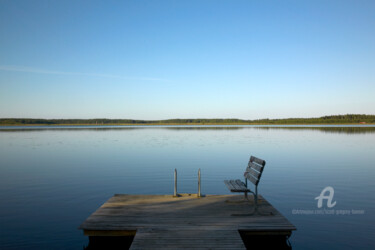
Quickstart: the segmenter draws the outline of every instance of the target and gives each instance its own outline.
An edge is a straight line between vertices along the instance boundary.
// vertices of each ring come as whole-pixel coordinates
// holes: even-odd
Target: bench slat
[[[245,183],[238,179],[234,181],[236,182],[236,183],[241,186],[245,189],[247,189],[246,185],[245,184]]]
[[[258,179],[253,176],[249,173],[247,175],[246,173],[246,178],[251,181],[254,185],[257,185],[259,181]]]
[[[254,164],[256,163],[250,162],[249,161],[248,167],[251,168],[252,168],[258,171],[258,172],[262,172],[264,167],[265,166]]]
[[[228,188],[231,192],[248,192],[249,190],[245,187],[244,183],[243,183],[239,180],[225,180],[224,182]],[[240,183],[237,182],[239,181]]]
[[[260,165],[264,166],[266,163],[265,161],[254,156],[251,156],[250,158],[250,162],[255,162]]]
[[[231,192],[237,192],[238,189],[234,186],[233,187],[233,182],[232,184],[231,180],[226,180],[224,181],[228,188]]]
[[[237,184],[235,180],[230,180],[231,185],[237,190],[241,190],[242,188],[241,189],[241,184]]]
[[[261,173],[257,171],[252,168],[249,168],[248,172],[254,177],[257,179],[261,179],[260,178]]]
[[[247,190],[247,189],[244,183],[239,180],[230,180],[231,184],[236,188],[237,191],[238,189],[238,192],[243,192]]]
[[[224,180],[225,185],[227,186],[230,191],[232,191],[234,188],[229,181],[230,180]]]
[[[235,182],[234,180],[229,180],[230,184],[233,188],[233,190],[237,190],[241,189]]]
[[[243,186],[244,190],[244,192],[247,191],[247,192],[251,192],[252,191],[248,188],[246,186],[244,182],[238,179],[236,181],[238,184]]]

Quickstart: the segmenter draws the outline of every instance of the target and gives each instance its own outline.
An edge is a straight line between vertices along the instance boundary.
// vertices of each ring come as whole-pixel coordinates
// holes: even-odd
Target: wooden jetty
[[[79,228],[88,236],[135,236],[130,249],[164,249],[173,248],[226,249],[246,249],[239,233],[249,235],[280,235],[289,237],[296,228],[260,195],[258,199],[259,214],[249,215],[254,205],[250,196],[250,201],[242,202],[243,195],[208,195],[198,198],[196,194],[180,194],[178,198],[171,195],[138,195],[116,194],[85,220]]]

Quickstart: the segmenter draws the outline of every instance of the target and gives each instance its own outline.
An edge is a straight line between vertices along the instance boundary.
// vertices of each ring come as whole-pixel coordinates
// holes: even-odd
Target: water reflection
[[[172,130],[176,131],[199,130],[206,131],[213,130],[247,130],[251,129],[258,130],[271,130],[308,131],[319,131],[325,133],[354,134],[366,134],[375,133],[375,125],[360,126],[350,125],[306,125],[286,125],[282,126],[268,125],[257,126],[253,125],[243,126],[211,125],[203,126],[169,126],[164,126],[51,126],[19,127],[0,127],[0,132],[23,132],[58,131],[84,131],[88,130],[95,131],[117,131],[124,130],[131,131],[129,130],[149,129]]]
[[[373,224],[375,211],[374,195],[375,161],[375,126],[196,126],[109,126],[46,126],[42,127],[0,127],[0,201],[0,213],[1,229],[0,248],[9,249],[76,249],[88,245],[87,238],[76,227],[115,193],[148,194],[173,194],[173,171],[176,167],[181,175],[179,182],[179,190],[193,193],[197,191],[196,175],[198,168],[202,169],[202,192],[206,194],[229,194],[222,180],[240,178],[251,153],[267,160],[267,167],[262,178],[260,193],[299,229],[290,238],[294,249],[365,249],[375,245]],[[317,209],[316,199],[325,186],[332,186],[335,190],[336,210],[352,209],[365,211],[364,215],[338,216],[311,216],[293,215],[293,209]]]
[[[360,134],[375,133],[375,127],[330,127],[298,127],[291,127],[287,126],[289,127],[257,127],[254,129],[269,130],[297,130],[302,131],[300,130],[313,131],[318,131],[326,133],[330,133],[349,134]]]

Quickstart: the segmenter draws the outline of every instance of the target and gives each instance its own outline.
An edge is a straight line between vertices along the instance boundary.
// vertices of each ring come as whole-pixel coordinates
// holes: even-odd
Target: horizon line
[[[178,118],[156,119],[143,119],[121,118],[69,118],[42,118],[14,117],[8,117],[0,118],[1,120],[8,119],[21,119],[42,120],[124,120],[145,121],[157,121],[178,120],[200,120],[198,119],[207,120],[230,120],[228,119],[235,120],[249,121],[264,120],[275,120],[296,119],[312,119],[335,116],[348,116],[352,115],[371,116],[375,116],[375,114],[339,114],[335,115],[327,115],[316,117],[299,117],[277,118],[260,118],[252,119],[230,118]]]

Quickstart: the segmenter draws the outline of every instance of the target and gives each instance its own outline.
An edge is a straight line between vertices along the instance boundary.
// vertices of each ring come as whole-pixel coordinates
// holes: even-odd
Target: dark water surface
[[[104,202],[116,193],[141,194],[173,194],[173,171],[177,167],[179,175],[179,193],[197,193],[197,172],[200,167],[202,174],[202,192],[206,194],[230,194],[222,180],[230,178],[241,178],[250,156],[254,155],[267,161],[258,191],[298,228],[289,239],[294,249],[375,249],[375,127],[367,126],[356,127],[350,126],[286,126],[282,127],[268,126],[247,126],[175,127],[171,126],[150,127],[38,127],[26,128],[0,127],[0,249],[82,249],[89,241],[77,227]],[[319,209],[316,198],[327,185],[335,189],[332,203],[336,201],[335,207],[329,208],[325,199]],[[310,214],[314,212],[335,214]]]

